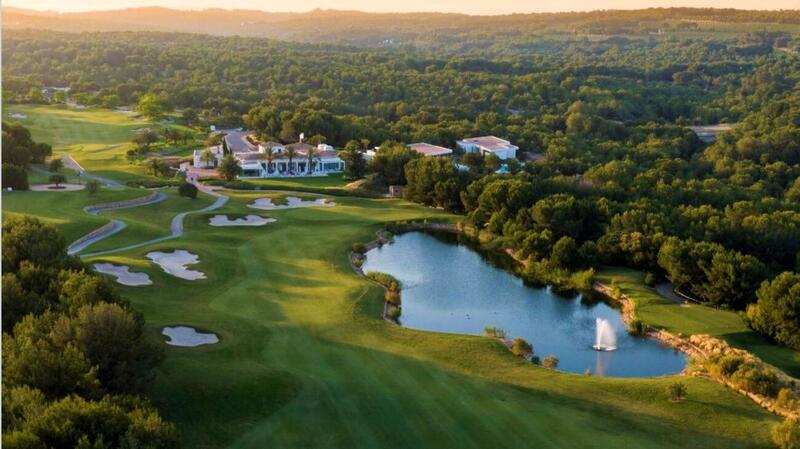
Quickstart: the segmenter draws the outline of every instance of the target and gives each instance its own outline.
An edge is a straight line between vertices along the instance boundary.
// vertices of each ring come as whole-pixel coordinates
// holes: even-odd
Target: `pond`
[[[680,372],[686,365],[685,355],[649,338],[631,336],[627,331],[619,311],[603,301],[592,300],[580,294],[567,297],[557,295],[549,288],[536,288],[528,286],[519,278],[501,267],[502,262],[491,261],[467,244],[459,243],[456,236],[411,232],[396,237],[393,243],[368,251],[363,272],[378,271],[391,274],[402,283],[402,325],[414,329],[450,333],[482,335],[486,325],[504,329],[509,339],[520,336],[532,344],[539,358],[554,354],[559,360],[558,369],[576,373],[585,373],[587,369],[594,375],[620,377],[650,377]],[[606,320],[616,335],[616,351],[597,351],[593,349],[598,318]]]

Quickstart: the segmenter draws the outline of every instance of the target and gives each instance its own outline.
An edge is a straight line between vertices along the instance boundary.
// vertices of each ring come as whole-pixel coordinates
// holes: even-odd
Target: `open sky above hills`
[[[560,2],[505,0],[498,0],[491,2],[480,0],[407,0],[402,2],[383,0],[237,0],[223,2],[219,0],[15,0],[6,0],[5,6],[67,12],[104,10],[150,6],[157,6],[182,9],[223,8],[249,9],[267,11],[302,12],[317,8],[379,12],[454,12],[470,14],[500,14],[542,12],[587,11],[605,9],[637,9],[653,7],[688,7],[754,9],[766,10],[785,9],[798,9],[797,0],[592,0],[564,0]]]

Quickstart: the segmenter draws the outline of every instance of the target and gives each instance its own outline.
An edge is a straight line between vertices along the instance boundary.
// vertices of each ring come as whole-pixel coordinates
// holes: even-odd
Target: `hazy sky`
[[[439,11],[444,12],[458,12],[472,14],[499,14],[521,12],[582,11],[601,9],[634,9],[650,7],[684,6],[753,9],[800,9],[800,0],[342,0],[5,0],[4,5],[43,10],[73,11],[104,10],[143,6],[159,6],[182,9],[199,9],[219,7],[229,9],[253,9],[269,11],[307,11],[314,8],[358,10],[376,12]]]

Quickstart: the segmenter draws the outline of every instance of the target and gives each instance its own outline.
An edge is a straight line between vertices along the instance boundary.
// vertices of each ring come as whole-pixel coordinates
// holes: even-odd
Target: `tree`
[[[28,190],[29,186],[27,172],[25,168],[21,166],[4,163],[2,165],[2,189],[10,188],[14,190]]]
[[[345,146],[344,150],[339,153],[339,157],[345,162],[345,175],[351,179],[357,179],[363,177],[367,168],[367,164],[362,151],[359,146],[359,142],[351,139]]]
[[[267,169],[268,173],[272,173],[273,169],[272,164],[275,158],[275,153],[273,148],[272,145],[267,145],[267,146],[264,153],[265,160],[267,161]]]
[[[144,128],[137,131],[134,135],[132,140],[139,148],[140,152],[148,152],[152,144],[158,141],[160,137],[156,132],[149,128]]]
[[[178,189],[179,195],[185,197],[193,199],[197,198],[198,192],[198,188],[193,184],[186,182],[181,184]]]
[[[235,180],[237,176],[241,173],[241,168],[238,161],[230,154],[228,154],[223,157],[221,162],[218,168],[218,172],[229,182]]]
[[[311,174],[313,170],[313,165],[315,164],[315,160],[314,160],[317,154],[317,152],[316,147],[312,147],[308,149],[307,154],[307,174]]]
[[[558,365],[559,361],[559,360],[556,356],[552,355],[548,355],[542,359],[542,366],[549,369],[556,369]]]
[[[39,266],[59,266],[66,256],[66,244],[63,237],[53,225],[46,224],[32,216],[11,216],[4,219],[2,226],[2,269],[4,273],[16,271],[24,260]]]
[[[746,314],[748,324],[755,330],[778,342],[796,350],[800,350],[800,298],[800,273],[784,272],[771,281],[765,281],[756,293],[757,302],[748,306]]]
[[[288,160],[288,166],[291,171],[291,169],[292,163],[295,156],[297,154],[296,149],[294,145],[287,145],[286,148],[286,153]]]
[[[196,110],[192,108],[185,108],[181,114],[181,120],[185,126],[192,126],[198,122],[199,118],[198,114]]]
[[[412,160],[420,157],[420,154],[410,149],[406,145],[388,142],[383,144],[369,163],[370,169],[377,174],[380,179],[386,184],[391,185],[406,185],[406,177],[404,168],[407,163]]]
[[[787,418],[784,421],[773,426],[771,431],[771,435],[774,442],[780,449],[800,449],[800,423],[797,419]]]
[[[54,158],[49,161],[48,166],[49,171],[54,172],[59,172],[64,166],[62,159],[58,158]]]
[[[555,266],[568,269],[573,268],[576,264],[577,254],[578,250],[577,245],[574,239],[565,235],[555,243],[552,250],[550,260]]]
[[[100,183],[96,180],[92,179],[86,183],[86,190],[89,195],[89,196],[93,196],[98,192],[100,187]]]
[[[168,104],[165,97],[153,93],[149,93],[140,97],[137,108],[137,111],[142,115],[153,120],[161,119],[168,110]]]
[[[533,346],[521,337],[516,337],[512,342],[510,349],[513,354],[518,357],[523,358],[529,358],[533,353]]]
[[[668,386],[667,390],[670,400],[675,402],[683,400],[686,396],[687,392],[685,385],[681,382],[674,382]]]
[[[216,166],[217,158],[216,160],[216,155],[212,152],[210,148],[205,148],[200,156],[200,160],[206,168],[210,166]]]
[[[162,159],[157,157],[153,157],[146,161],[146,166],[154,176],[158,177],[166,174],[170,171],[167,165]]]
[[[161,418],[156,409],[141,399],[121,396],[108,396],[96,401],[76,396],[62,398],[47,404],[36,391],[14,388],[9,399],[3,398],[4,410],[8,407],[13,411],[12,426],[4,427],[3,444],[8,447],[21,448],[67,447],[72,448],[130,448],[171,449],[179,446],[178,436],[175,427]],[[23,401],[31,401],[28,406],[23,406]]]
[[[60,188],[60,184],[66,182],[67,180],[65,176],[57,173],[55,174],[50,175],[49,180],[51,183],[55,184],[55,188]]]
[[[30,163],[44,163],[45,159],[52,154],[52,149],[49,144],[37,143],[32,140],[30,131],[19,123],[13,122],[9,123],[2,121],[2,164],[10,164],[27,168]]]

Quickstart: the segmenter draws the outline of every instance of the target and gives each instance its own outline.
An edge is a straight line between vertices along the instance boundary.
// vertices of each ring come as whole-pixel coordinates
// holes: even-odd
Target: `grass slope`
[[[138,310],[143,311],[153,332],[165,325],[187,324],[219,333],[221,344],[199,348],[170,348],[151,395],[168,418],[178,422],[187,448],[329,447],[561,447],[714,448],[767,447],[769,425],[777,420],[741,396],[703,379],[685,379],[690,398],[682,403],[668,402],[665,389],[675,378],[620,380],[550,372],[514,358],[500,343],[488,338],[429,333],[401,328],[381,320],[382,289],[352,273],[346,260],[351,241],[368,241],[383,221],[417,218],[453,220],[453,216],[400,201],[336,197],[337,207],[258,211],[279,221],[258,228],[215,228],[207,225],[210,213],[188,217],[186,237],[123,254],[96,258],[136,266],[152,275],[153,287],[123,288]],[[200,263],[191,267],[207,273],[207,280],[185,281],[169,276],[142,258],[147,251],[187,249],[200,256]],[[242,214],[253,212],[244,206],[262,193],[236,194],[219,213]]]
[[[130,115],[111,110],[94,108],[78,109],[61,105],[8,105],[3,109],[7,117],[13,114],[22,114],[27,118],[21,119],[9,118],[19,122],[30,130],[34,140],[51,144],[55,155],[69,154],[88,171],[122,182],[152,178],[141,165],[133,164],[126,159],[126,152],[131,146],[131,140],[136,130],[145,127],[160,129],[165,125],[143,120],[136,120]],[[169,124],[184,129],[181,126]]]
[[[384,221],[425,218],[453,221],[457,217],[402,201],[336,197],[337,207],[260,211],[245,207],[257,196],[289,194],[237,193],[221,211],[187,216],[185,237],[122,253],[93,259],[124,263],[151,275],[153,287],[119,287],[147,319],[149,332],[158,333],[163,325],[186,324],[218,333],[222,340],[216,345],[197,348],[169,348],[150,396],[167,418],[177,422],[186,448],[326,447],[331,448],[463,448],[506,447],[769,448],[769,427],[778,420],[748,400],[708,380],[685,378],[689,398],[679,404],[668,401],[665,389],[676,378],[612,379],[552,372],[514,358],[502,344],[489,338],[420,332],[395,326],[380,319],[383,289],[351,272],[347,258],[351,242],[370,240]],[[91,198],[84,192],[16,192],[2,195],[4,213],[30,213],[56,224],[71,240],[117,216],[129,222],[129,233],[112,237],[123,243],[167,233],[168,220],[186,204],[202,203],[173,196],[156,205],[94,217],[81,211],[85,205],[143,195],[139,189],[103,191]],[[121,139],[128,124],[106,122],[111,114],[80,110],[60,118],[58,108],[27,107],[23,112],[36,122],[32,132],[37,140],[48,134],[59,145],[103,146]],[[190,267],[207,273],[206,280],[188,281],[172,277],[143,257],[151,250],[187,249],[199,255],[199,263]],[[263,227],[210,227],[207,219],[215,213],[256,214],[278,219]],[[114,149],[86,155],[86,160],[122,179],[137,168],[116,162]],[[48,128],[71,126],[73,135]]]
[[[639,318],[654,327],[661,328],[673,333],[694,334],[707,334],[723,339],[733,346],[747,350],[769,363],[796,377],[800,377],[800,352],[784,347],[776,346],[748,327],[737,313],[695,304],[677,304],[664,298],[654,290],[643,284],[643,272],[627,268],[611,267],[600,271],[597,276],[598,280],[607,284],[616,281],[622,292],[636,301],[636,313]]]

